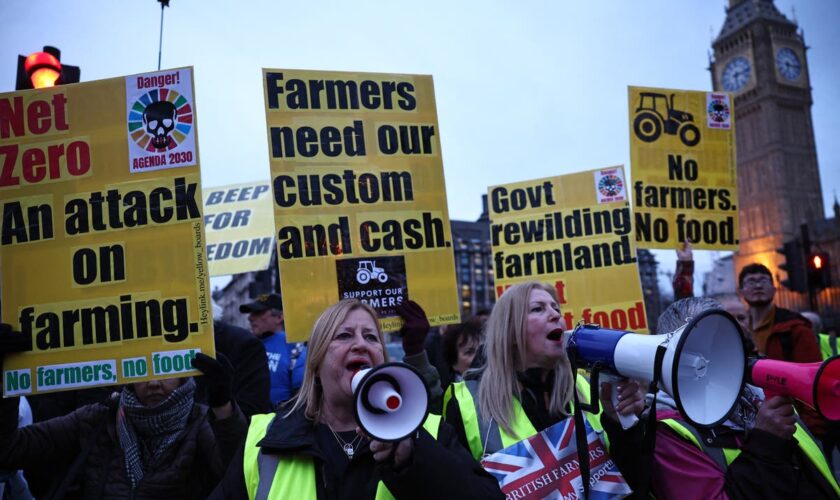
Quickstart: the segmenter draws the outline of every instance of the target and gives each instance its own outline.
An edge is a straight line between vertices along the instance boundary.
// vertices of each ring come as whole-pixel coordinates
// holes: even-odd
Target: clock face
[[[794,81],[800,78],[801,72],[801,64],[799,59],[795,52],[789,48],[785,47],[778,50],[776,57],[776,62],[778,70],[782,77],[789,81]]]
[[[735,92],[741,89],[746,85],[750,78],[751,68],[749,61],[744,57],[736,57],[729,62],[725,67],[722,74],[722,83],[725,90],[731,92]]]

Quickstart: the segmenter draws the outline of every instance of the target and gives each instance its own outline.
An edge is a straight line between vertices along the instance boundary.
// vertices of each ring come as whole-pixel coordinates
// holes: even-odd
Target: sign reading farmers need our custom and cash
[[[635,243],[632,233],[632,220],[623,170],[621,166],[490,187],[488,193],[491,222],[490,231],[497,298],[508,286],[526,281],[542,281],[555,287],[567,327],[571,328],[580,320],[610,328],[646,332],[648,328],[638,271]]]
[[[204,216],[207,244],[207,257],[211,276],[218,276],[264,270],[269,267],[274,241],[273,237],[274,227],[271,190],[268,182],[252,182],[204,189]]]
[[[724,93],[628,87],[633,199],[637,242],[641,248],[673,249],[686,240],[690,240],[696,249],[736,250],[739,245],[739,232],[734,113],[732,95]]]
[[[431,76],[264,69],[263,73],[277,244],[287,335],[294,340],[307,339],[316,318],[325,308],[344,298],[359,298],[378,310],[384,330],[396,330],[402,322],[393,308],[409,298],[423,306],[432,326],[459,321],[459,310],[433,85]]]
[[[194,372],[189,361],[200,351],[213,356],[212,323],[206,261],[191,67],[46,89],[0,94],[0,200],[3,212],[0,264],[2,268],[2,321],[31,336],[31,352],[5,356],[3,363],[4,395],[27,394],[133,382]]]

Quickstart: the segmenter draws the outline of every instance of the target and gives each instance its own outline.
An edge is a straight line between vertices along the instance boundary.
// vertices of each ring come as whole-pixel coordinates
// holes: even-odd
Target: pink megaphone
[[[748,382],[765,390],[765,400],[777,395],[788,396],[804,402],[815,409],[823,418],[834,421],[840,420],[840,356],[835,356],[822,362],[808,363],[797,363],[766,359],[758,359],[750,361]]]

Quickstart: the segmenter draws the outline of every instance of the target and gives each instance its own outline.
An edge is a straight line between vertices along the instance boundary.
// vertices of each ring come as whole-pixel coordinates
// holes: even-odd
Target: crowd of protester
[[[239,309],[248,316],[251,332],[219,321],[214,322],[216,358],[198,354],[193,364],[202,376],[147,381],[128,385],[4,399],[0,403],[0,499],[59,498],[324,498],[504,498],[497,477],[483,469],[480,460],[568,419],[595,430],[635,498],[808,498],[840,498],[831,458],[838,436],[837,426],[803,403],[781,395],[766,399],[761,388],[746,384],[734,409],[721,425],[700,429],[683,419],[673,398],[661,391],[652,399],[641,381],[626,379],[617,382],[617,403],[610,398],[610,384],[601,384],[599,411],[591,411],[589,380],[571,366],[567,351],[568,332],[554,288],[535,281],[509,287],[493,308],[457,324],[432,329],[420,304],[408,300],[395,309],[405,322],[399,333],[407,364],[416,370],[428,388],[430,413],[417,431],[395,443],[374,439],[361,430],[354,410],[353,376],[360,369],[390,362],[377,312],[359,300],[342,300],[321,313],[306,343],[287,343],[281,296],[264,294]],[[673,282],[675,302],[660,316],[656,332],[671,332],[706,310],[727,310],[740,326],[748,355],[800,363],[821,361],[837,354],[836,331],[823,332],[819,319],[774,306],[775,289],[771,272],[761,264],[747,265],[738,275],[738,295],[716,299],[694,297],[692,248],[688,242],[680,249]],[[0,355],[31,349],[31,338],[4,325],[0,335]],[[581,475],[588,478],[589,457],[578,456]],[[625,428],[618,415],[638,417],[639,423]]]

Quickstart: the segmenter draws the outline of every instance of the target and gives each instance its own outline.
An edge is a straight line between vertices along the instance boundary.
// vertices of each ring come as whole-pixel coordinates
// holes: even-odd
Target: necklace
[[[352,459],[356,451],[356,447],[361,444],[362,439],[361,435],[357,434],[355,438],[348,442],[342,439],[332,428],[328,426],[333,435],[342,449],[349,459]]]

